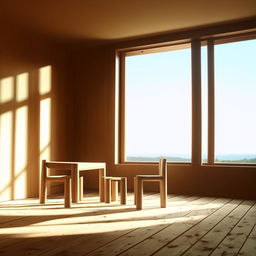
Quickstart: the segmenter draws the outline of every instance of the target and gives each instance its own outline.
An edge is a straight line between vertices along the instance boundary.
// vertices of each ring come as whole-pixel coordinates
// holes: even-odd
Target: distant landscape
[[[159,158],[163,157],[167,159],[167,161],[172,162],[190,162],[191,160],[190,158],[180,157],[163,156],[127,156],[127,161],[136,162],[152,162],[159,161]]]
[[[163,157],[167,159],[167,161],[172,162],[191,162],[191,157],[185,156],[160,156],[154,155],[150,156],[142,155],[128,155],[127,157],[127,161],[130,162],[154,162],[159,160],[159,158]],[[218,155],[220,156],[216,156],[215,161],[217,163],[256,163],[256,155]],[[207,162],[207,158],[203,157],[203,162]]]

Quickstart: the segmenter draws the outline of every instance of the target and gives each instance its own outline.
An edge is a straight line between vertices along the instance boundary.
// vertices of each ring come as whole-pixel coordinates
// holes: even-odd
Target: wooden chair
[[[127,178],[125,177],[105,177],[105,201],[106,203],[110,203],[112,201],[117,201],[118,195],[118,183],[120,183],[120,203],[122,204],[126,204],[127,196]]]
[[[47,167],[47,163],[46,160],[42,160],[41,178],[40,191],[39,189],[40,199],[40,204],[45,204],[47,197],[47,182],[63,182],[64,184],[64,207],[66,208],[70,208],[71,206],[71,176],[69,175],[48,175]],[[79,200],[83,200],[83,176],[81,176],[79,180],[80,183]]]
[[[159,182],[160,184],[160,194],[161,208],[166,208],[167,194],[167,163],[166,159],[162,158],[161,158],[159,162],[159,174],[157,175],[136,175],[136,177],[134,177],[134,192],[136,208],[139,210],[143,209],[142,208],[143,187],[143,182]]]

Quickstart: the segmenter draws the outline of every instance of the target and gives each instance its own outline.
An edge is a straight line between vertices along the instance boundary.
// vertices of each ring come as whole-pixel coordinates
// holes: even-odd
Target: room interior
[[[158,251],[168,243],[170,248],[175,248],[176,244],[171,245],[173,238],[163,243],[157,238],[159,246],[151,251],[145,250],[145,245],[136,243],[118,252],[113,249],[119,247],[109,242],[118,238],[121,242],[127,240],[131,231],[136,229],[135,240],[146,230],[145,239],[152,236],[152,229],[156,233],[165,225],[171,204],[165,209],[159,208],[159,198],[152,194],[159,191],[157,184],[145,184],[147,211],[140,212],[143,223],[136,220],[136,211],[133,205],[133,177],[139,174],[155,174],[159,163],[124,162],[121,156],[120,141],[120,123],[116,113],[120,103],[117,98],[118,74],[118,57],[117,50],[136,49],[145,46],[162,46],[170,42],[189,40],[195,42],[204,38],[213,38],[217,35],[234,35],[238,33],[247,33],[255,40],[256,26],[256,4],[254,0],[200,1],[114,1],[48,1],[22,1],[11,0],[1,2],[0,29],[1,33],[0,52],[0,181],[1,222],[3,241],[0,251],[0,255],[13,255],[19,248],[23,248],[21,255],[82,255],[115,255],[119,254],[152,255],[157,252],[167,255],[168,251]],[[248,212],[252,213],[250,220],[255,228],[255,208],[256,192],[255,188],[256,172],[255,164],[248,165],[216,164],[201,164],[201,115],[194,109],[192,141],[192,163],[168,163],[168,196],[178,210],[181,204],[194,208],[193,200],[200,200],[200,214],[212,214],[214,207],[235,209],[241,204],[240,219]],[[85,203],[76,205],[69,210],[63,208],[63,204],[58,201],[41,207],[36,204],[39,194],[40,166],[42,159],[72,162],[105,162],[107,167],[107,175],[123,177],[128,177],[128,207],[122,207],[117,203],[107,207],[103,204],[95,205],[98,200],[98,176],[93,171],[85,175]],[[56,232],[34,237],[30,231],[24,237],[7,228],[23,228],[45,221],[54,222]],[[62,227],[71,223],[74,216],[76,225],[94,223],[84,234],[78,227],[67,234],[59,237],[56,233],[63,234]],[[104,219],[113,226],[107,227],[104,231],[94,232],[96,223],[104,223]],[[31,248],[31,243],[40,244],[43,238],[45,247],[49,242],[49,250]],[[63,190],[62,185],[51,185],[51,194],[62,194]],[[243,255],[255,255],[256,248],[250,245]],[[186,208],[183,215],[190,220],[195,216]],[[120,223],[115,220],[116,216],[121,221],[134,220],[120,228]],[[179,220],[172,225],[173,231],[179,228]],[[172,255],[185,255],[187,249],[184,250]],[[107,254],[108,242],[112,250]],[[65,241],[74,241],[68,245],[64,246]],[[185,233],[188,223],[183,224]],[[26,211],[26,202],[31,211]],[[202,255],[195,252],[188,255]],[[27,224],[22,224],[22,216]],[[90,208],[94,212],[86,212]],[[51,243],[51,236],[55,241]],[[210,208],[204,209],[207,204]],[[84,241],[88,242],[86,247]]]

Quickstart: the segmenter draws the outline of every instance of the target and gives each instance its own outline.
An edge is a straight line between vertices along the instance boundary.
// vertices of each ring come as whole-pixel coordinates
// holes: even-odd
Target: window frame
[[[133,162],[125,161],[125,57],[128,56],[136,55],[142,52],[149,53],[162,52],[167,51],[171,48],[186,44],[191,44],[191,85],[192,117],[191,115],[192,129],[191,162],[167,162],[170,164],[192,166],[243,166],[252,167],[256,166],[256,163],[222,163],[214,162],[215,148],[214,149],[215,129],[215,105],[214,70],[214,45],[232,42],[236,42],[245,40],[256,39],[256,29],[250,30],[241,30],[229,33],[214,34],[207,36],[203,36],[159,43],[119,49],[116,50],[116,91],[115,95],[116,99],[115,104],[115,164],[154,164],[157,162]],[[208,89],[208,107],[207,105],[208,119],[207,138],[208,142],[207,151],[207,162],[202,162],[202,124],[201,81],[202,77],[201,72],[201,46],[203,46],[207,44],[207,51]]]
[[[120,106],[116,108],[116,120],[119,119],[119,121],[116,121],[116,132],[115,136],[116,140],[115,146],[116,145],[115,163],[135,164],[139,163],[144,164],[153,164],[157,162],[147,162],[125,161],[125,57],[128,56],[135,56],[135,55],[152,53],[163,52],[167,51],[180,49],[191,48],[191,59],[193,54],[192,51],[192,41],[188,39],[187,40],[177,41],[159,45],[159,44],[151,46],[145,46],[133,49],[119,50],[115,53],[117,58],[116,61],[117,66],[116,70],[118,73],[116,77],[117,84],[116,89],[116,97],[120,98],[115,102]],[[192,147],[191,150],[191,162],[171,162],[172,164],[185,165],[191,165],[193,156],[192,153]],[[193,82],[191,78],[191,85],[193,89]],[[191,64],[191,73],[193,73],[192,66]],[[191,144],[191,148],[193,144],[193,140]],[[192,111],[192,114],[195,113],[195,111]],[[193,118],[191,117],[191,123]]]

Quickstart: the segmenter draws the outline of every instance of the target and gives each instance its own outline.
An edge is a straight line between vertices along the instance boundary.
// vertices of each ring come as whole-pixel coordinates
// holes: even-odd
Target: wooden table
[[[45,163],[45,167],[56,170],[70,170],[71,172],[72,194],[72,202],[76,203],[79,202],[79,192],[80,190],[79,185],[80,187],[79,180],[79,173],[84,171],[91,170],[98,170],[99,172],[99,191],[100,201],[103,202],[105,201],[104,190],[104,179],[101,178],[106,176],[106,164],[104,163],[90,162],[68,162],[52,161],[48,161]]]

